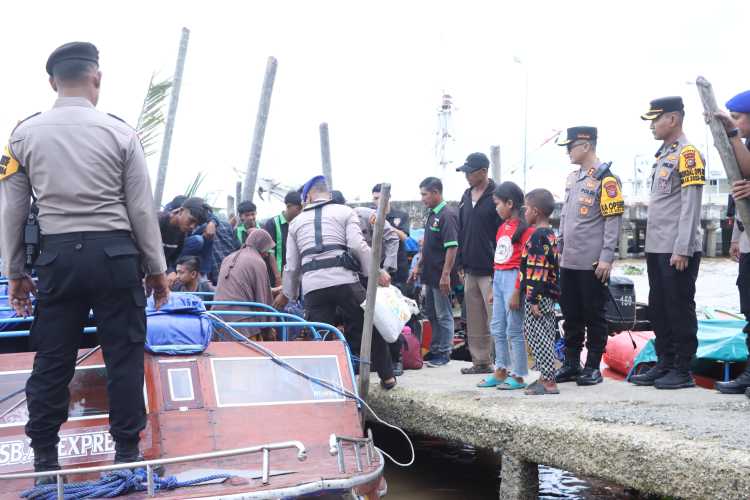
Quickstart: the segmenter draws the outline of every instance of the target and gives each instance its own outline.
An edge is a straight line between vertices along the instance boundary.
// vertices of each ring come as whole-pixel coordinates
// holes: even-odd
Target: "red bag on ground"
[[[420,341],[413,333],[410,327],[406,326],[402,332],[403,339],[401,350],[403,368],[415,370],[423,368],[423,362]]]

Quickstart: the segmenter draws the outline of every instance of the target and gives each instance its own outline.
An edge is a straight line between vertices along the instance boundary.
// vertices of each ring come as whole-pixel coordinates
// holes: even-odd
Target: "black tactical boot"
[[[673,369],[669,370],[667,374],[655,380],[654,385],[657,389],[678,389],[694,387],[695,383],[690,371],[690,363],[691,359],[678,358]]]
[[[576,384],[580,386],[589,386],[598,384],[603,382],[603,378],[599,369],[592,368],[587,366],[583,368],[583,370],[580,375],[576,379]]]
[[[629,381],[635,385],[644,386],[653,386],[656,380],[666,375],[672,367],[672,361],[666,357],[662,357],[654,366],[644,373],[631,376]]]
[[[750,357],[748,359],[745,371],[735,379],[728,382],[715,382],[715,388],[720,392],[726,394],[742,394],[746,392],[746,390],[750,389]],[[747,332],[750,330],[750,323],[747,324],[743,330],[746,334],[746,345],[749,352],[750,352],[750,333]]]
[[[57,471],[61,469],[58,459],[58,451],[57,446],[34,449],[34,468],[35,472]],[[54,484],[58,481],[55,475],[36,478],[35,481],[35,486]]]
[[[135,441],[116,441],[115,446],[115,452],[114,463],[116,464],[136,462],[143,460],[143,458],[140,453],[137,440]]]
[[[750,360],[748,363],[746,370],[735,379],[727,382],[715,382],[715,388],[720,392],[726,394],[742,394],[746,392],[746,390],[750,389]]]
[[[558,383],[571,382],[575,381],[581,373],[580,354],[571,353],[570,355],[566,353],[566,357],[562,367],[557,372],[555,376],[555,381]]]

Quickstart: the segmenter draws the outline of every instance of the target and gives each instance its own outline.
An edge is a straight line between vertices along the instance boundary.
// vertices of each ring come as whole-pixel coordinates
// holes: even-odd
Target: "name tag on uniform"
[[[589,180],[586,181],[585,186],[589,189],[593,189],[597,187],[597,182],[594,180],[589,179]]]

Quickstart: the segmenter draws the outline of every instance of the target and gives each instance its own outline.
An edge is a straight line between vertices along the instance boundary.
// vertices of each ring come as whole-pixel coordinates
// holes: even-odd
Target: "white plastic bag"
[[[412,314],[412,308],[409,302],[413,302],[403,296],[398,288],[392,286],[387,287],[378,287],[377,292],[374,311],[374,325],[380,334],[387,343],[395,343]],[[366,301],[360,305],[365,310]],[[413,307],[417,307],[415,303]]]

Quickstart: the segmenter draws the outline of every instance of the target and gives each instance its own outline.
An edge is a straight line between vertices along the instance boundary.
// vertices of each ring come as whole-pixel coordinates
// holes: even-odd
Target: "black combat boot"
[[[50,446],[52,447],[38,448],[34,449],[34,468],[35,472],[41,472],[61,470],[58,459],[58,451],[57,446]],[[35,481],[35,486],[54,484],[58,481],[55,475],[36,478]]]
[[[735,379],[727,382],[715,382],[715,388],[720,392],[726,394],[743,394],[746,390],[750,389],[750,357],[748,359],[745,371]],[[747,333],[748,326],[746,326],[744,330],[746,334],[746,343],[748,351],[750,352],[750,334]]]
[[[599,368],[601,363],[602,353],[588,352],[586,362],[582,372],[577,378],[576,381],[577,385],[582,386],[589,386],[598,384],[603,382],[603,378]]]
[[[629,380],[633,384],[641,386],[653,386],[656,380],[666,375],[672,367],[673,363],[672,357],[662,356],[655,365],[645,372],[640,374],[631,376]]]
[[[115,453],[114,462],[115,464],[128,463],[142,461],[143,459],[140,453],[138,445],[139,441],[116,441],[115,446]]]
[[[581,373],[580,357],[580,353],[566,353],[565,360],[562,367],[557,372],[555,376],[555,382],[560,383],[577,381],[576,380]]]
[[[655,380],[654,385],[657,389],[678,389],[694,387],[695,383],[690,371],[690,365],[692,358],[687,358],[678,356],[675,361],[674,367],[665,375]]]

